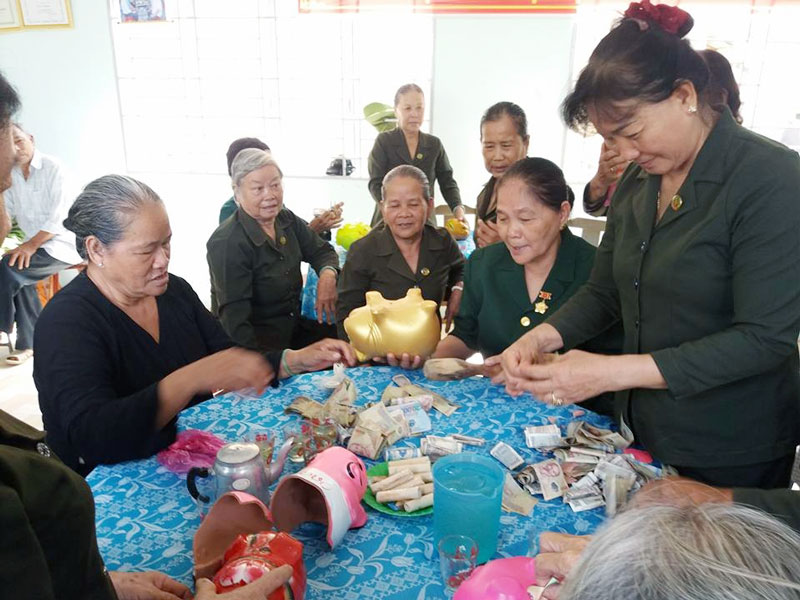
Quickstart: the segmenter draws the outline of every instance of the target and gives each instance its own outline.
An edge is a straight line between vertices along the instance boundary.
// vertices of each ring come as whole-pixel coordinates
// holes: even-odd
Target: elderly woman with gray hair
[[[299,348],[327,337],[337,337],[334,324],[337,280],[339,269],[338,257],[332,246],[324,241],[300,218],[283,206],[282,171],[269,152],[251,148],[238,152],[231,166],[232,185],[238,206],[236,213],[218,227],[207,242],[207,256],[211,279],[212,310],[219,318],[224,328],[238,345],[255,349]],[[300,265],[302,261],[309,263],[319,276],[316,307],[317,323],[301,317],[301,296],[303,283]]]
[[[176,438],[176,415],[184,408],[207,399],[218,389],[264,388],[276,379],[300,372],[327,368],[337,361],[356,362],[351,348],[338,340],[327,340],[297,351],[258,353],[236,347],[215,318],[208,312],[186,281],[169,273],[171,230],[165,207],[156,193],[146,185],[126,176],[108,175],[89,183],[72,205],[64,225],[76,234],[77,251],[88,263],[87,269],[53,298],[43,310],[35,331],[37,355],[33,373],[49,443],[62,461],[84,476],[96,465],[146,457],[166,447]]]
[[[433,206],[428,177],[418,168],[411,165],[400,165],[388,172],[382,181],[380,208],[384,223],[350,246],[340,282],[337,315],[340,337],[345,338],[343,323],[352,310],[364,305],[366,291],[378,291],[387,299],[402,298],[411,287],[419,287],[424,298],[438,303],[448,300],[445,322],[447,329],[457,313],[463,289],[464,259],[456,243],[446,230],[437,228],[426,222]],[[388,363],[417,368],[421,361],[419,357],[396,357],[389,354]]]
[[[593,537],[546,533],[540,539],[540,553],[536,558],[537,585],[546,586],[542,598],[564,600],[800,600],[800,534],[765,513],[740,505],[703,504],[689,507],[655,506],[630,510],[617,516]],[[559,584],[549,584],[554,577]]]

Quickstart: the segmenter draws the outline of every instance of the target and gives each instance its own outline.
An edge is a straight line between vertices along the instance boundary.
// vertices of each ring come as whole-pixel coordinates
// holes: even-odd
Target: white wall
[[[44,152],[59,157],[72,172],[80,185],[102,174],[124,171],[125,165],[112,45],[109,26],[108,2],[104,0],[72,0],[74,28],[12,31],[0,34],[0,69],[21,95],[23,106],[18,118],[29,132],[33,133],[38,147]]]
[[[573,26],[572,16],[503,17],[477,17],[437,16],[432,93],[432,132],[443,139],[466,203],[472,205],[481,186],[488,177],[481,159],[478,125],[483,110],[501,99],[519,103],[528,113],[532,138],[531,152],[561,162],[563,129],[556,110],[568,83]],[[80,184],[105,173],[125,171],[124,150],[107,1],[99,0],[72,0],[75,29],[27,31],[0,34],[0,69],[22,94],[23,108],[20,118],[44,151],[59,157],[76,175]],[[216,226],[220,204],[230,196],[230,183],[225,175],[166,175],[162,173],[132,172],[132,176],[147,182],[162,196],[169,212],[174,235],[171,271],[189,280],[203,301],[208,301],[209,286],[204,244]],[[285,181],[285,204],[302,217],[310,219],[314,208],[345,200],[345,221],[370,221],[374,205],[363,177],[287,177]],[[163,138],[153,143],[170,143]]]
[[[569,86],[574,17],[570,15],[524,16],[437,17],[435,30],[432,132],[442,140],[454,169],[464,203],[473,207],[478,193],[489,177],[484,167],[481,153],[479,127],[480,117],[487,108],[498,101],[513,101],[526,111],[531,139],[529,155],[545,157],[561,165],[564,128],[557,110]]]

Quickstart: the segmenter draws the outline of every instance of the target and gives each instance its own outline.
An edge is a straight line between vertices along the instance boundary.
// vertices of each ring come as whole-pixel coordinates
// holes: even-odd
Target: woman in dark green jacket
[[[691,16],[675,8],[662,25],[634,2],[624,18],[598,45],[563,106],[565,120],[573,127],[592,124],[610,147],[632,162],[619,182],[590,280],[559,312],[514,344],[501,357],[511,392],[526,390],[555,405],[575,402],[603,391],[616,391],[616,410],[623,424],[658,459],[677,468],[680,474],[720,487],[787,487],[800,431],[800,381],[797,340],[800,324],[800,161],[796,152],[738,126],[727,107],[715,110],[703,100],[709,73],[701,57],[681,37],[691,28]],[[571,350],[546,366],[535,364],[538,355],[581,343],[618,318],[624,323],[624,355],[611,357]]]
[[[432,207],[429,182],[422,171],[410,165],[402,165],[387,173],[382,188],[383,199],[381,203],[385,223],[352,244],[343,268],[336,310],[340,337],[347,340],[343,322],[354,309],[365,305],[365,294],[369,291],[378,291],[387,299],[401,299],[411,287],[420,287],[423,298],[441,303],[445,298],[448,302],[445,321],[448,328],[458,311],[463,287],[464,259],[455,241],[445,229],[433,227],[425,221]]]
[[[327,337],[336,337],[334,313],[339,265],[336,253],[331,245],[320,238],[305,222],[283,206],[282,172],[269,153],[258,149],[245,149],[238,153],[232,164],[232,183],[239,206],[236,212],[216,229],[207,242],[207,258],[211,278],[212,310],[236,344],[263,351],[284,348],[298,349]],[[307,262],[320,275],[317,287],[317,322],[302,318],[300,307],[302,287],[301,261]]]
[[[420,131],[424,116],[424,96],[421,88],[415,84],[407,84],[400,87],[395,95],[394,106],[398,121],[398,127],[392,131],[380,133],[376,139],[368,160],[368,167],[370,178],[368,186],[376,205],[371,223],[373,227],[380,223],[383,219],[380,206],[382,183],[385,175],[395,167],[406,164],[419,168],[427,176],[432,194],[437,179],[444,199],[456,218],[467,224],[458,186],[453,176],[453,171],[441,141],[437,137]],[[435,227],[435,219],[432,213],[428,218]]]
[[[449,357],[466,358],[478,351],[486,357],[498,355],[520,337],[558,310],[588,279],[594,261],[595,247],[572,234],[566,226],[574,199],[574,194],[565,181],[561,169],[545,158],[526,158],[513,164],[497,184],[497,224],[501,243],[476,250],[469,258],[465,271],[463,295],[453,331],[439,343],[433,357]]]
[[[453,331],[439,343],[433,357],[467,358],[477,351],[487,358],[499,354],[520,337],[557,311],[588,279],[595,258],[595,248],[587,242],[573,235],[566,226],[574,201],[574,194],[565,181],[562,171],[554,163],[542,158],[526,158],[513,164],[497,182],[497,229],[501,242],[476,250],[469,258],[465,271],[463,295]],[[582,344],[582,348],[618,354],[621,345],[621,332],[614,326],[597,337]],[[612,411],[610,397],[592,401],[590,409],[608,414]]]

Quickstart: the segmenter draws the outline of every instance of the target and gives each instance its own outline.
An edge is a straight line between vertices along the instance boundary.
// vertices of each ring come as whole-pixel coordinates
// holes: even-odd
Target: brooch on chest
[[[539,301],[534,304],[534,308],[536,313],[541,314],[545,314],[549,307],[548,303],[546,302],[552,299],[552,294],[548,292],[544,291],[540,291],[538,295]]]

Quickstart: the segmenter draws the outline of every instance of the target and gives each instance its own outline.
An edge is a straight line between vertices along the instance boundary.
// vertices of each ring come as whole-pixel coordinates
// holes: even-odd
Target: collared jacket
[[[591,271],[596,250],[592,245],[565,229],[561,234],[561,241],[555,261],[541,289],[540,296],[531,302],[525,280],[524,266],[516,263],[503,242],[475,250],[467,261],[464,276],[464,291],[452,334],[462,340],[466,345],[487,357],[499,354],[525,333],[538,325],[558,310],[587,280]]]
[[[303,283],[299,264],[304,260],[318,273],[327,266],[339,271],[338,257],[332,246],[320,238],[307,224],[288,209],[283,208],[275,219],[275,240],[271,239],[254,219],[239,207],[233,216],[224,221],[211,236],[207,243],[207,258],[210,269],[212,312],[218,316],[224,328],[238,346],[260,350],[273,350],[291,347],[292,336],[300,318],[300,303]]]
[[[629,165],[616,191],[590,280],[567,304],[547,321],[557,329],[569,347],[591,337],[613,320],[622,319],[625,333],[624,353],[651,354],[667,385],[666,390],[634,389],[617,393],[617,409],[640,442],[663,462],[677,466],[706,467],[738,466],[770,461],[793,453],[800,439],[800,382],[797,340],[800,329],[800,160],[794,151],[737,125],[727,108],[720,115],[682,185],[663,217],[656,223],[657,198],[661,178]]]
[[[405,164],[413,165],[425,173],[429,181],[433,196],[435,182],[438,181],[443,198],[452,211],[462,204],[458,186],[453,176],[453,170],[440,139],[430,134],[420,132],[417,150],[414,157],[410,156],[404,135],[400,127],[391,131],[380,133],[376,139],[368,160],[369,179],[368,188],[377,205],[372,220],[372,227],[383,221],[378,204],[381,200],[381,187],[384,176],[393,168]]]
[[[450,287],[462,281],[465,261],[456,243],[446,230],[426,224],[423,230],[416,272],[412,272],[396,243],[388,226],[384,224],[374,229],[365,237],[353,242],[349,250],[338,285],[338,298],[336,310],[339,335],[342,339],[347,339],[343,323],[352,310],[365,305],[365,295],[367,291],[378,291],[387,299],[397,299],[403,297],[411,287],[420,287],[423,298],[440,303],[449,296]]]
[[[3,598],[49,600],[111,600],[117,597],[98,551],[94,519],[94,505],[91,491],[82,477],[61,463],[45,443],[45,435],[0,410],[0,591]]]

